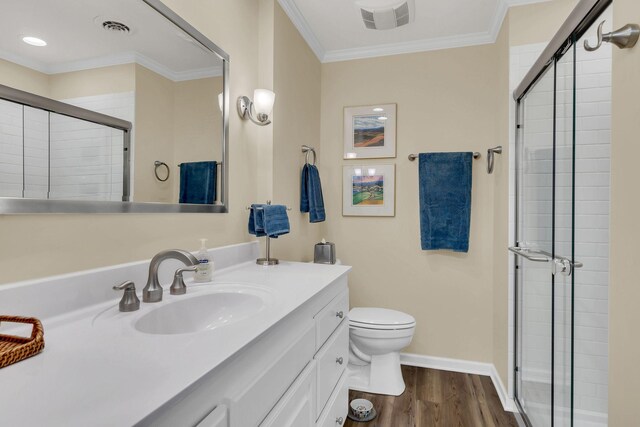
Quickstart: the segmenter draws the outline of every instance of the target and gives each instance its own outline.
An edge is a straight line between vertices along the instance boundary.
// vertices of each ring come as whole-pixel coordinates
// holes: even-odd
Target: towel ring
[[[305,153],[305,163],[309,165],[309,154],[312,153],[313,155],[313,161],[312,165],[316,165],[317,156],[314,148],[304,145],[302,147],[302,152]]]
[[[163,162],[156,160],[154,163],[155,166],[154,173],[157,179],[162,182],[166,182],[169,179],[170,175],[170,169],[168,165],[164,162]],[[166,176],[164,179],[159,177],[158,172],[158,168],[162,166],[166,167]]]

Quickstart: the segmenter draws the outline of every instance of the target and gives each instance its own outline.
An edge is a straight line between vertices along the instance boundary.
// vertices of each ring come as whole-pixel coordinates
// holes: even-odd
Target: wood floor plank
[[[407,390],[402,395],[397,397],[350,391],[348,399],[363,398],[371,400],[378,414],[376,419],[368,423],[364,423],[347,420],[344,427],[470,427],[474,426],[485,427],[518,427],[514,415],[504,411],[490,377],[429,369],[401,366]]]

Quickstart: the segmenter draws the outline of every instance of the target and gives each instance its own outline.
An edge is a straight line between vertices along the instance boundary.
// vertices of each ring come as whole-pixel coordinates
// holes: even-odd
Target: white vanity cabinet
[[[228,427],[289,427],[341,426],[347,415],[346,367],[348,359],[348,297],[347,278],[344,274],[220,366],[200,379],[196,384],[141,421],[138,425],[169,426]]]

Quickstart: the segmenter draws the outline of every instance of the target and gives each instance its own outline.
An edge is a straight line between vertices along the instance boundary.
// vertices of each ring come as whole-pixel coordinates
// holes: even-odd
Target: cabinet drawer
[[[315,419],[315,414],[314,407],[315,403],[316,371],[316,363],[313,359],[303,371],[263,422],[260,425],[260,427],[290,427],[313,426]]]
[[[249,384],[232,401],[230,411],[230,426],[235,427],[247,427],[259,425],[265,418],[313,357],[314,337],[314,325],[312,321],[301,336],[287,348],[283,349],[279,357]]]
[[[315,356],[317,363],[317,392],[316,417],[320,415],[337,383],[345,369],[348,361],[349,330],[347,321],[343,321],[341,325]]]
[[[344,425],[347,419],[348,411],[348,390],[347,379],[348,373],[345,371],[339,381],[326,407],[318,421],[315,427],[336,427]]]
[[[227,406],[223,404],[218,406],[208,415],[199,423],[198,423],[196,427],[228,427]]]
[[[316,350],[322,347],[325,342],[339,325],[344,318],[347,318],[349,303],[349,295],[347,289],[332,300],[314,317],[316,322]]]

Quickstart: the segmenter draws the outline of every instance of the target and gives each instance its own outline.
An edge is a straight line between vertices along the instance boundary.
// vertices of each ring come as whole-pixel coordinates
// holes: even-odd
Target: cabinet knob
[[[343,417],[338,417],[340,418],[336,418],[336,424],[341,425],[342,425],[344,421]]]
[[[344,316],[344,315],[343,311],[338,311],[340,312],[336,312],[336,317],[341,318],[345,317]]]
[[[341,366],[343,363],[343,357],[337,357],[336,359],[336,363],[340,364]]]

